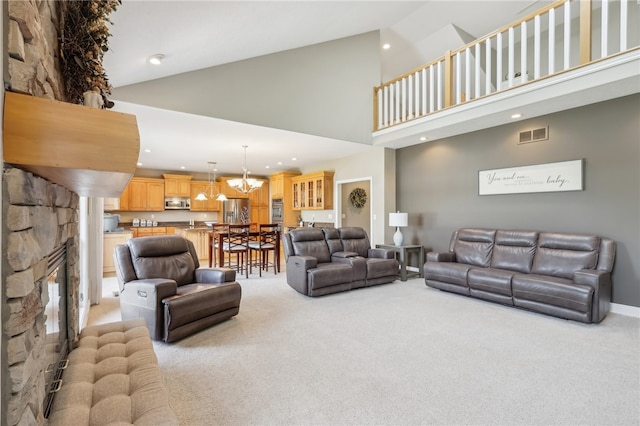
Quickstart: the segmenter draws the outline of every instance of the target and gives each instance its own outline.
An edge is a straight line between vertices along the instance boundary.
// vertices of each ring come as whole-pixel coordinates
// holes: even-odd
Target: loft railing
[[[639,6],[635,0],[559,0],[515,22],[455,50],[446,52],[443,56],[386,83],[374,88],[374,132],[397,125],[458,105],[553,75],[561,73],[627,51],[635,49],[640,45],[640,36],[637,23]]]

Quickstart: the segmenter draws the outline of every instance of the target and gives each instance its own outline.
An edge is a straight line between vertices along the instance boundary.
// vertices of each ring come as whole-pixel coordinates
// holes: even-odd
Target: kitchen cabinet
[[[300,208],[294,209],[293,206],[292,179],[300,175],[299,173],[283,172],[270,175],[271,199],[282,199],[283,207],[283,226],[297,226]]]
[[[292,208],[303,210],[328,210],[333,208],[333,180],[334,172],[323,171],[302,175],[292,178]]]
[[[269,181],[263,181],[263,185],[258,189],[248,194],[250,201],[250,211],[251,221],[259,224],[264,223],[270,223],[271,220],[270,215]]]
[[[190,197],[191,201],[190,208],[191,211],[213,211],[220,212],[222,209],[222,203],[214,199],[209,199],[202,201],[195,199],[198,194],[202,192],[208,195],[211,191],[216,197],[220,192],[220,184],[216,182],[213,183],[213,190],[210,191],[208,181],[192,181],[190,184]]]
[[[131,228],[132,233],[134,238],[139,237],[157,235],[169,235],[175,233],[175,227],[165,227],[157,226],[155,227],[137,227]]]
[[[121,197],[121,211],[164,211],[164,179],[140,178],[133,177],[129,184]],[[125,195],[127,192],[127,208],[122,208],[122,199]]]
[[[120,210],[120,198],[104,198],[104,211],[116,211]]]
[[[114,251],[116,245],[123,244],[131,238],[133,237],[133,232],[127,231],[122,232],[104,233],[103,236],[103,274],[108,273],[115,272]]]
[[[209,251],[209,229],[180,229],[180,235],[189,240],[193,243],[200,263],[204,265],[208,265]]]
[[[191,182],[192,176],[185,175],[171,174],[163,174],[164,180],[164,193],[165,197],[190,197],[191,193]]]

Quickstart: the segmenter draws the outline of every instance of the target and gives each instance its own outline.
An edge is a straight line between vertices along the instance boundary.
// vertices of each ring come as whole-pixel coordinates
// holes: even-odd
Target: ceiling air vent
[[[518,144],[523,144],[527,143],[536,142],[548,139],[548,127],[541,128],[519,132]]]

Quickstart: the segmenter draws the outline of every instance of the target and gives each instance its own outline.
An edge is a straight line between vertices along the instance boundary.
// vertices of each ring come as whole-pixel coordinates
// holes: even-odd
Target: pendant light
[[[218,201],[226,201],[227,197],[223,193],[219,192],[216,194],[214,194],[214,183],[216,179],[216,167],[215,169],[216,162],[208,162],[209,166],[209,179],[208,184],[207,191],[198,193],[194,200],[201,201],[205,201],[210,199],[214,199]],[[213,181],[211,178],[211,170],[213,167]]]

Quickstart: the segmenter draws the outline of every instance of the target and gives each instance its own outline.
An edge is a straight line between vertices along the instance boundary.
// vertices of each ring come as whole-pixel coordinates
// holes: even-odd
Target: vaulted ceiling
[[[374,31],[380,31],[380,43],[390,43],[392,49],[381,51],[381,81],[401,69],[408,70],[431,59],[430,49],[424,47],[426,39],[440,52],[463,44],[458,40],[447,40],[442,28],[454,26],[470,37],[479,37],[549,3],[544,0],[534,1],[510,0],[504,1],[452,0],[403,1],[183,1],[127,0],[110,16],[113,23],[110,50],[105,56],[105,66],[111,82],[117,88],[151,80]],[[188,172],[207,172],[207,161],[216,161],[221,172],[238,172],[244,141],[260,138],[262,144],[269,146],[268,153],[261,152],[259,158],[251,156],[251,146],[247,156],[249,167],[254,174],[264,175],[277,171],[283,154],[290,151],[292,144],[305,147],[309,153],[294,166],[300,169],[311,163],[354,154],[372,147],[355,143],[279,130],[157,109],[153,105],[139,106],[135,101],[119,102],[116,97],[116,110],[137,114],[141,136],[141,167],[165,170],[179,170],[181,165]],[[212,133],[219,135],[231,149],[216,158],[203,158],[197,152],[208,143]],[[164,54],[164,60],[160,66],[149,65],[148,58],[155,54]],[[175,149],[195,154],[175,163]]]

